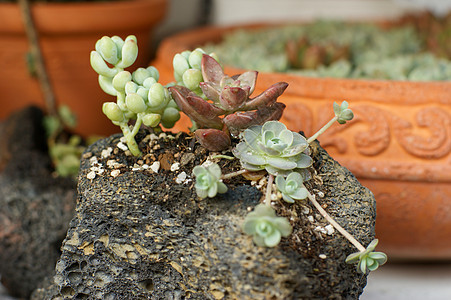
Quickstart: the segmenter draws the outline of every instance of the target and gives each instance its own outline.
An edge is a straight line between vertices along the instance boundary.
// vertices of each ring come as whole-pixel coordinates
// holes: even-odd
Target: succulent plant
[[[279,243],[282,237],[286,237],[290,235],[292,231],[292,227],[287,219],[283,217],[277,217],[274,210],[269,206],[264,204],[260,204],[255,207],[254,211],[248,214],[245,219],[242,227],[244,232],[249,235],[252,235],[254,241],[258,246],[273,247]]]
[[[186,87],[200,96],[203,95],[199,85],[203,81],[203,77],[201,69],[201,63],[203,55],[207,53],[203,49],[199,48],[189,52],[189,50],[176,54],[173,59],[174,77],[178,86],[179,85]],[[217,61],[219,61],[214,53],[208,54]]]
[[[340,45],[333,41],[326,41],[325,44],[318,44],[312,43],[307,37],[303,37],[297,40],[289,40],[286,44],[286,54],[292,68],[307,69],[315,69],[322,65],[323,66],[328,66],[337,61],[344,60],[349,58],[349,45]]]
[[[286,105],[276,102],[278,98],[289,85],[283,82],[276,83],[259,95],[253,98],[249,98],[254,90],[258,72],[251,71],[232,77],[225,75],[221,66],[213,57],[203,54],[201,61],[202,81],[198,84],[208,102],[198,94],[194,85],[190,88],[180,85],[173,86],[169,88],[175,101],[180,109],[193,120],[198,128],[195,132],[197,140],[210,151],[219,151],[227,148],[231,145],[230,133],[235,134],[253,125],[260,124],[270,120],[279,120]],[[177,59],[183,63],[185,70],[186,66],[182,59]],[[178,70],[178,66],[173,66]]]
[[[243,141],[238,144],[233,150],[233,154],[241,161],[242,167],[250,171],[257,171],[266,169],[269,174],[286,176],[293,171],[307,168],[311,165],[313,161],[310,156],[304,153],[308,149],[308,144],[305,138],[298,133],[288,130],[283,123],[276,121],[269,121],[262,125],[255,125],[245,130],[242,134]]]
[[[228,190],[226,186],[221,180],[221,170],[218,164],[214,163],[206,167],[204,166],[195,166],[193,169],[193,173],[196,178],[195,186],[197,195],[202,199],[206,198],[207,196],[210,198],[215,197],[217,193],[224,193]]]
[[[335,115],[337,118],[337,122],[340,124],[345,124],[347,120],[348,121],[352,120],[354,116],[353,111],[347,107],[349,107],[349,103],[347,101],[343,101],[341,105],[338,105],[335,101],[333,104],[333,108]]]
[[[308,191],[303,183],[304,180],[301,174],[297,172],[292,172],[285,179],[282,175],[277,176],[275,182],[278,189],[282,194],[284,201],[288,203],[294,203],[294,200],[300,200],[308,198]]]
[[[138,52],[136,37],[131,35],[124,40],[117,36],[109,37],[103,36],[95,45],[96,50],[91,52],[91,64],[93,68],[99,75],[99,85],[106,93],[117,97],[117,102],[105,102],[102,109],[105,115],[116,125],[120,127],[126,139],[128,147],[133,155],[138,157],[141,153],[134,138],[142,124],[151,127],[157,127],[160,123],[167,128],[171,128],[180,117],[177,105],[172,99],[168,90],[158,82],[159,74],[156,68],[151,66],[147,68],[139,68],[132,73],[124,70],[135,62]],[[133,128],[129,129],[129,120],[137,119]]]
[[[357,263],[357,269],[360,273],[367,274],[368,272],[376,270],[379,266],[385,264],[387,260],[387,255],[382,252],[375,252],[374,250],[378,243],[378,239],[374,239],[368,246],[366,250],[357,252],[349,255],[346,259],[346,263],[350,264]]]

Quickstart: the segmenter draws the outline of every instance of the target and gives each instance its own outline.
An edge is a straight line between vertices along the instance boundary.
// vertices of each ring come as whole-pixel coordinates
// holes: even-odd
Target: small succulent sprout
[[[196,133],[196,138],[203,146],[212,151],[219,151],[227,149],[230,145],[230,137],[224,138],[230,134],[237,135],[243,130],[253,125],[260,125],[270,120],[279,120],[286,105],[275,102],[289,84],[282,82],[276,83],[259,95],[253,98],[249,98],[255,88],[257,72],[251,71],[231,77],[225,75],[221,66],[213,57],[202,53],[200,64],[202,81],[198,83],[200,77],[198,71],[190,71],[189,60],[195,61],[196,67],[201,51],[196,54],[190,53],[187,58],[183,54],[179,54],[174,57],[174,73],[178,74],[183,71],[187,82],[169,88],[179,108],[194,122],[201,132]],[[196,89],[200,85],[201,93]],[[221,143],[214,142],[219,139]]]
[[[242,228],[245,233],[253,236],[253,239],[256,245],[263,247],[274,247],[279,244],[281,237],[286,237],[290,235],[292,231],[292,227],[287,219],[283,217],[277,217],[274,209],[267,205],[263,204],[260,204],[255,207],[254,211],[249,213],[245,219]]]
[[[207,196],[210,198],[215,197],[217,193],[224,193],[227,191],[227,187],[220,179],[222,174],[219,165],[214,163],[206,167],[204,166],[195,166],[193,169],[193,173],[196,178],[195,186],[197,195],[202,199],[206,198]]]
[[[348,121],[349,121],[353,119],[354,115],[351,109],[348,108],[349,105],[347,101],[343,101],[341,105],[338,105],[335,101],[333,104],[333,108],[335,115],[337,118],[337,122],[341,124],[345,124],[347,120]]]
[[[289,173],[310,167],[313,162],[310,156],[304,153],[308,148],[308,144],[305,138],[297,132],[293,132],[287,129],[283,123],[276,121],[269,121],[264,124],[252,126],[242,133],[242,141],[233,149],[233,153],[240,161],[243,168],[249,171],[257,171],[266,169],[269,174],[287,176]]]
[[[285,179],[282,175],[277,176],[275,181],[278,189],[282,194],[284,201],[288,203],[293,203],[297,200],[302,200],[308,198],[308,191],[303,183],[304,180],[301,174],[297,172],[292,172]]]
[[[378,239],[374,239],[368,246],[364,251],[354,253],[349,255],[346,259],[346,263],[350,264],[357,263],[357,271],[361,273],[366,274],[377,269],[381,265],[385,264],[387,260],[387,255],[382,252],[375,252],[374,250],[378,243]]]

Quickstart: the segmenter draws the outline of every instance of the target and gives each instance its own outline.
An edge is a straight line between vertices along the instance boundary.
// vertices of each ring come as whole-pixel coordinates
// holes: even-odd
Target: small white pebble
[[[324,193],[322,191],[318,191],[317,195],[319,196],[317,197],[324,198]]]
[[[91,179],[91,180],[95,178],[96,176],[96,172],[94,171],[92,171],[88,173],[86,177],[89,179]]]
[[[335,230],[333,226],[329,224],[330,225],[325,226],[325,228],[327,232],[328,235],[332,235],[333,234]]]
[[[150,133],[150,138],[153,142],[153,140],[157,140],[158,138],[158,136],[156,134],[152,133],[151,135]]]
[[[149,165],[147,164],[143,164],[142,167],[142,169],[147,170],[149,167]]]
[[[277,194],[273,194],[275,193],[271,194],[270,198],[271,200],[272,201],[276,201],[278,198]]]
[[[159,138],[162,139],[166,138],[167,136],[167,134],[163,132],[161,134],[160,132]]]
[[[118,148],[124,151],[127,151],[128,149],[127,145],[122,142],[119,142],[117,145]]]
[[[106,164],[108,167],[112,168],[120,163],[116,162],[118,161],[112,160],[108,160]]]
[[[181,184],[182,183],[186,180],[187,176],[188,175],[184,172],[180,172],[182,173],[178,174],[175,180],[177,184]]]
[[[155,161],[150,167],[150,168],[153,172],[158,173],[160,167],[160,163],[159,161]]]
[[[101,155],[102,158],[106,158],[110,156],[113,150],[112,147],[108,147],[107,149],[102,150]]]
[[[319,254],[319,258],[324,259],[326,259],[328,257],[324,254]]]
[[[323,227],[319,226],[318,226],[313,230],[318,231],[324,234],[327,234],[327,232]]]
[[[97,163],[98,163],[98,158],[95,156],[94,156],[90,158],[90,162],[92,166],[93,165]]]
[[[110,174],[111,174],[112,177],[116,177],[120,174],[120,170],[116,169],[115,169],[113,170],[112,170]]]
[[[303,206],[302,209],[302,213],[305,214],[309,214],[310,210],[307,206]]]
[[[307,218],[312,224],[314,221],[314,220],[313,216],[309,215]]]
[[[125,136],[123,136],[120,138],[120,142],[125,143],[126,143],[126,139]]]
[[[173,172],[177,170],[179,170],[180,166],[180,163],[178,162],[176,162],[172,164],[170,168],[171,171]]]

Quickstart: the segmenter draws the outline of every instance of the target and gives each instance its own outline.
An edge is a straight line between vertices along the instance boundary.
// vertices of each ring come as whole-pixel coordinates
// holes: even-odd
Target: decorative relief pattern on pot
[[[451,107],[437,105],[408,107],[408,111],[405,106],[374,105],[351,103],[355,116],[354,120],[343,126],[334,126],[321,136],[320,142],[328,151],[333,152],[335,157],[359,177],[374,178],[391,178],[411,180],[442,181],[451,181]],[[305,104],[298,101],[286,102],[287,106],[282,121],[286,123],[290,129],[299,130],[305,130],[306,134],[318,129],[327,122],[331,115],[323,112],[330,110],[330,101],[319,101],[315,99],[316,104]],[[306,130],[309,125],[313,126]]]

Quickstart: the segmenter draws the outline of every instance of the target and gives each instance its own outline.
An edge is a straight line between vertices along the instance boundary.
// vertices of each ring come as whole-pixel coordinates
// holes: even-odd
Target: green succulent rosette
[[[288,203],[293,203],[297,200],[307,199],[308,195],[308,191],[303,183],[304,180],[301,174],[296,172],[292,172],[285,178],[282,176],[277,176],[275,182],[278,189],[282,194],[283,200]]]
[[[354,253],[349,255],[346,259],[346,263],[350,264],[357,263],[357,271],[361,273],[366,274],[377,269],[381,265],[385,264],[387,260],[387,255],[382,252],[375,252],[374,250],[378,243],[378,239],[374,239],[368,246],[364,251]]]
[[[243,141],[239,143],[233,151],[233,154],[240,159],[243,168],[250,171],[255,171],[266,170],[269,174],[286,176],[293,171],[307,168],[312,165],[313,161],[310,156],[304,153],[308,147],[307,141],[303,136],[298,133],[288,130],[283,123],[276,121],[269,121],[262,125],[254,125],[245,130],[242,134]]]
[[[255,207],[254,211],[248,214],[245,219],[242,228],[245,233],[253,236],[253,239],[256,245],[264,247],[274,247],[279,243],[282,237],[286,237],[290,235],[292,231],[292,227],[287,219],[283,217],[277,217],[275,211],[269,206],[262,204],[260,204]]]
[[[227,191],[227,187],[220,179],[222,174],[219,165],[215,164],[206,167],[202,166],[195,166],[193,169],[193,173],[196,178],[195,186],[197,195],[202,199],[206,198],[207,196],[210,198],[215,197],[217,193],[224,193]]]

